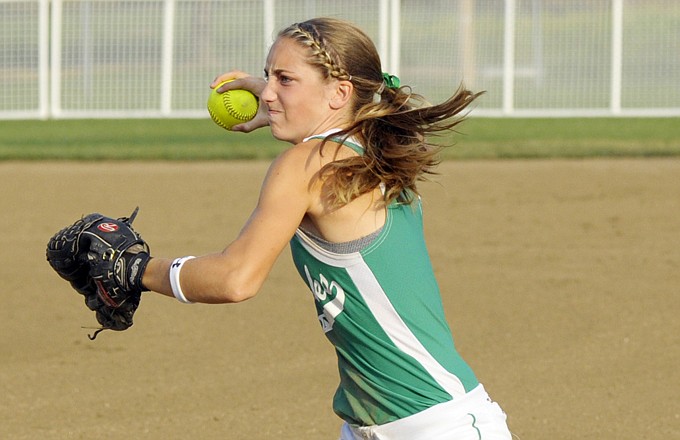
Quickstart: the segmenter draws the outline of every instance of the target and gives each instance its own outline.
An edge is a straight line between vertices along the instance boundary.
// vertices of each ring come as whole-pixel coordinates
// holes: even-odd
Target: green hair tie
[[[390,73],[383,72],[382,74],[383,80],[387,88],[394,89],[396,89],[400,87],[400,79],[396,76],[388,74]]]

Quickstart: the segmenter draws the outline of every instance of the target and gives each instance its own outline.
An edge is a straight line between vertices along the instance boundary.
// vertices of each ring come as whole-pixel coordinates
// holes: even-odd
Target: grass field
[[[25,121],[0,121],[0,160],[209,160],[270,159],[288,145],[274,140],[266,129],[250,134],[226,132],[207,119],[174,120],[170,119]],[[461,124],[458,135],[440,139],[439,143],[456,145],[445,150],[443,159],[545,158],[630,157],[657,157],[680,156],[680,118],[568,118],[552,119],[472,118]]]

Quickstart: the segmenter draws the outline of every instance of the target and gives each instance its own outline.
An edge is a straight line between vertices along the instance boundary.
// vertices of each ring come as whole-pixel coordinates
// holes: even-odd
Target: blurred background
[[[267,50],[277,31],[288,24],[317,16],[334,16],[355,22],[373,38],[381,54],[384,70],[401,77],[402,82],[434,102],[445,100],[462,81],[470,89],[487,91],[475,112],[476,116],[574,117],[593,116],[680,116],[680,2],[673,0],[354,0],[0,0],[0,119],[131,118],[206,118],[205,105],[207,85],[216,74],[236,68],[260,76]]]

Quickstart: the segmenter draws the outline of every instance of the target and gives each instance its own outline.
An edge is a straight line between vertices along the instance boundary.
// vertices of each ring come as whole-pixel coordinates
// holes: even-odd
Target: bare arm
[[[236,239],[221,252],[203,256],[187,261],[181,271],[181,287],[187,299],[193,302],[216,303],[226,303],[243,301],[255,295],[259,290],[281,252],[286,247],[309,208],[312,199],[309,189],[309,183],[314,171],[309,166],[310,147],[303,144],[286,151],[273,162],[264,181],[257,206]],[[172,259],[153,258],[149,263],[143,277],[143,283],[148,289],[173,297],[168,272]]]

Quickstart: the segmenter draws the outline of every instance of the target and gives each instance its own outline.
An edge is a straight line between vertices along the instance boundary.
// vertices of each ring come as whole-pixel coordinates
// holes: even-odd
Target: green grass
[[[558,158],[617,157],[647,157],[680,156],[680,118],[585,118],[519,119],[508,118],[500,119],[471,118],[460,126],[457,145],[445,152],[445,158]]]
[[[272,139],[267,129],[246,135],[228,132],[217,126],[209,119],[187,120],[161,119],[157,120],[134,119],[130,120],[73,120],[51,121],[18,121],[0,122],[0,160],[33,160],[56,159],[79,160],[158,160],[266,159],[273,157],[286,146]]]
[[[226,132],[207,119],[189,120],[161,119],[151,120],[120,120],[0,121],[0,160],[225,160],[270,159],[289,145],[273,139],[267,129],[248,134]],[[651,157],[680,156],[680,118],[589,118],[523,119],[509,118],[493,119],[473,117],[459,126],[458,134],[435,140],[440,143],[456,145],[444,151],[443,159],[581,158],[596,157]]]

